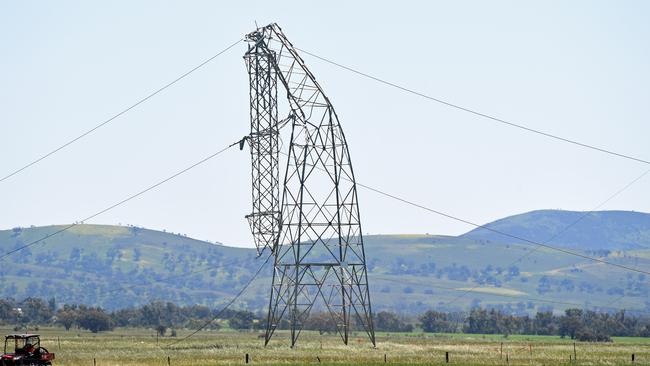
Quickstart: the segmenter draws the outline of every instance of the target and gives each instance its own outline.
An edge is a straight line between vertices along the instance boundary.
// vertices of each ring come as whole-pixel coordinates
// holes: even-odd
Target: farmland
[[[349,346],[345,346],[335,335],[320,335],[316,332],[303,332],[295,350],[289,347],[287,333],[278,332],[269,346],[265,348],[258,332],[238,332],[227,330],[202,332],[184,341],[173,344],[188,335],[189,331],[179,331],[176,338],[167,337],[157,338],[154,330],[118,328],[114,331],[95,334],[78,330],[65,331],[58,328],[42,328],[38,331],[42,336],[42,345],[58,355],[54,365],[67,366],[93,365],[93,358],[97,366],[158,365],[172,365],[232,365],[245,364],[245,355],[249,354],[251,364],[300,364],[375,365],[384,364],[384,354],[388,364],[419,365],[445,364],[445,354],[449,352],[449,364],[459,365],[568,365],[574,353],[574,341],[551,336],[515,336],[487,335],[399,333],[378,333],[377,349],[373,349],[362,333],[354,334]],[[576,343],[575,352],[578,365],[610,365],[631,364],[631,356],[634,352],[637,365],[650,365],[650,338],[614,338],[612,343]],[[6,334],[14,331],[6,328],[1,331]]]

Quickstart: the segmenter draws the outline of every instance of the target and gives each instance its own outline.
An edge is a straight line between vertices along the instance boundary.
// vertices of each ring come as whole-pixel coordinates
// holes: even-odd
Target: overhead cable
[[[41,238],[19,247],[0,255],[0,261],[13,254],[28,248],[54,236],[66,231],[111,210],[124,204],[148,192],[173,179],[202,164],[224,152],[235,145],[239,144],[239,141],[234,143],[212,154],[189,166],[158,182],[118,202],[79,221],[64,227]]]
[[[172,81],[159,88],[138,101],[97,125],[43,155],[6,175],[0,178],[0,182],[4,181],[36,164],[67,147],[92,133],[145,102],[204,66],[236,45],[243,41],[241,38],[227,47],[178,77]]]
[[[590,210],[585,212],[574,221],[555,234],[545,241],[545,245],[555,240],[571,228],[593,213],[626,190],[649,173],[650,173],[650,169],[649,169],[617,191],[595,207]],[[506,266],[508,267],[512,266],[533,254],[541,247],[539,246],[527,252],[511,263]],[[445,304],[445,305],[449,305],[463,297],[468,293],[481,286],[477,285],[460,294],[455,298]]]
[[[495,233],[507,237],[512,238],[530,245],[540,246],[549,249],[596,262],[619,268],[625,270],[650,275],[650,272],[636,268],[608,261],[601,258],[597,258],[562,248],[549,245],[550,244],[541,243],[495,229],[485,225],[481,225],[459,217],[437,210],[428,207],[400,197],[366,185],[358,182],[356,184],[361,187],[374,192],[399,201],[404,203],[447,218]]]
[[[437,98],[430,96],[426,94],[363,72],[353,68],[336,62],[303,49],[295,48],[306,54],[325,62],[348,71],[380,83],[443,105],[459,110],[515,128],[523,130],[549,138],[614,156],[646,164],[650,164],[650,160],[645,159],[618,152],[554,134],[546,132],[517,123],[509,121],[466,107]]]
[[[246,283],[234,297],[208,321],[206,322],[192,333],[165,346],[168,348],[179,343],[183,342],[192,337],[207,327],[220,317],[236,300],[240,298],[250,285],[258,276],[269,260],[274,254],[270,252],[266,259],[258,269],[255,273]]]

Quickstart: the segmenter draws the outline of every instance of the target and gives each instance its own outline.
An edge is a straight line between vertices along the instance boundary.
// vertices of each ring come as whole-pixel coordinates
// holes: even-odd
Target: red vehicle
[[[55,358],[54,353],[49,353],[45,348],[40,346],[40,338],[38,334],[12,334],[5,337],[4,353],[0,357],[0,366],[39,366],[52,365],[51,361]]]

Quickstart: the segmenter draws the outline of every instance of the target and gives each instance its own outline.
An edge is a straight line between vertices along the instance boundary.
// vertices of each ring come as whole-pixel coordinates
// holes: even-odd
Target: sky
[[[393,2],[371,1],[265,1],[227,2],[199,1],[21,2],[1,1],[0,6],[0,176],[8,174],[102,122],[204,61],[260,25],[277,22],[295,46],[414,90],[529,127],[648,160],[650,156],[650,68],[650,3],[642,1],[407,1]],[[601,207],[601,203],[646,171],[650,166],[577,147],[512,128],[402,92],[304,55],[305,61],[333,103],[345,132],[358,182],[477,223],[486,223],[506,216],[538,209],[590,210],[594,209],[650,211],[650,173]],[[0,229],[34,225],[66,224],[79,221],[179,171],[248,134],[248,79],[242,57],[246,47],[242,42],[191,75],[88,136],[0,184]],[[212,160],[122,206],[105,213],[86,223],[133,225],[185,234],[191,237],[239,246],[253,246],[245,216],[250,212],[250,153],[232,148]],[[370,191],[358,189],[364,234],[419,233],[458,235],[473,228],[387,198]]]

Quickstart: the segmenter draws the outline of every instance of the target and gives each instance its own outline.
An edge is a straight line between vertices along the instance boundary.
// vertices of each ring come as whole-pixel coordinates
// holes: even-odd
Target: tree
[[[565,309],[565,315],[561,317],[560,322],[559,332],[561,337],[569,335],[571,339],[575,339],[577,331],[583,327],[583,323],[582,319],[583,311],[580,309]]]
[[[534,321],[534,330],[535,334],[542,335],[550,335],[557,334],[557,328],[556,319],[553,315],[549,310],[548,312],[537,312]]]
[[[229,324],[230,328],[237,329],[252,329],[255,317],[253,313],[249,311],[236,311],[229,320]]]
[[[0,299],[0,320],[7,323],[15,323],[19,315],[15,309],[16,307],[14,299]]]
[[[650,324],[648,324],[640,330],[639,335],[639,336],[644,337],[650,337]]]
[[[447,314],[431,310],[429,310],[419,317],[421,324],[422,329],[426,332],[453,332],[454,328],[452,324],[448,321]]]
[[[48,322],[51,318],[53,314],[46,302],[44,300],[37,298],[30,298],[32,297],[24,299],[20,304],[23,314],[23,322],[27,323],[42,324]]]
[[[139,262],[141,258],[141,252],[138,248],[134,248],[133,251],[133,261],[135,262]]]
[[[56,323],[63,325],[67,332],[77,320],[77,314],[75,309],[66,305],[63,309],[61,309],[57,312],[56,319]]]
[[[80,307],[77,322],[81,328],[89,330],[94,333],[98,333],[100,331],[105,331],[112,330],[112,322],[110,316],[104,312],[104,310],[100,308],[90,308]]]
[[[483,309],[479,308],[475,308],[471,310],[467,323],[468,323],[465,329],[465,332],[470,333],[493,333],[489,327],[489,323],[487,311]]]
[[[162,337],[164,337],[167,330],[167,327],[163,325],[158,325],[156,328],[157,334]]]
[[[400,332],[408,332],[412,331],[413,326],[411,324],[407,324],[395,314],[390,312],[383,311],[376,314],[375,326],[377,330],[383,331]]]

